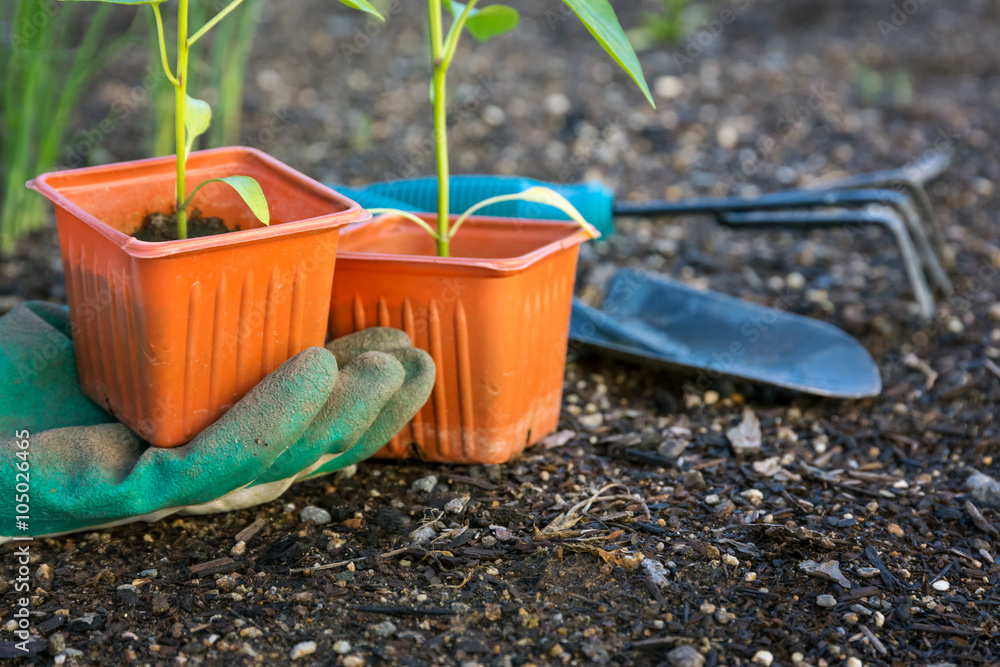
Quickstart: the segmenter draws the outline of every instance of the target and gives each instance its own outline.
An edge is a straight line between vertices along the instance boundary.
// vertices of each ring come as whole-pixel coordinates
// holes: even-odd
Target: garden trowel
[[[705,391],[720,377],[732,377],[818,395],[841,398],[859,398],[877,395],[881,390],[880,372],[869,353],[852,337],[830,324],[709,291],[700,291],[659,275],[623,268],[611,279],[602,309],[592,308],[579,299],[574,299],[570,333],[571,346],[581,344],[642,363],[654,362],[681,371],[697,371],[695,388]]]

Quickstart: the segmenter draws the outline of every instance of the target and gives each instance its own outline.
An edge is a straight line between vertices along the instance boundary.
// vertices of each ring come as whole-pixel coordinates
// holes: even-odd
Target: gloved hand
[[[428,398],[434,382],[434,363],[427,354],[413,347],[406,333],[393,329],[370,329],[333,341],[327,348],[309,348],[287,361],[238,402],[222,418],[184,446],[169,449],[153,448],[82,395],[79,389],[67,309],[35,301],[18,306],[0,319],[0,490],[8,499],[0,519],[0,544],[18,536],[52,535],[137,521],[154,521],[174,513],[200,514],[244,508],[273,500],[295,481],[332,472],[373,455],[416,414]],[[29,485],[26,527],[19,526],[13,498],[19,482]]]

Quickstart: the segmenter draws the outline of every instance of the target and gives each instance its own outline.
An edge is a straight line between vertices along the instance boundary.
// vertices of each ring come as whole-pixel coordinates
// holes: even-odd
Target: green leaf
[[[264,225],[269,225],[270,217],[268,203],[260,185],[253,177],[238,175],[211,180],[228,184],[237,192],[254,214]]]
[[[185,103],[185,159],[190,152],[197,137],[207,131],[210,125],[212,116],[212,110],[208,103],[202,100],[186,96]]]
[[[640,88],[651,105],[656,106],[646,82],[637,57],[618,21],[613,8],[607,0],[563,0],[573,10],[588,30],[616,62],[627,72]]]
[[[504,5],[495,4],[481,8],[471,10],[466,22],[466,26],[474,38],[481,41],[487,40],[495,36],[509,31],[515,28],[519,22],[519,13],[514,9]],[[452,0],[445,0],[446,7],[456,18],[462,14],[466,5]]]
[[[438,233],[424,221],[412,213],[398,209],[390,208],[371,208],[367,210],[373,215],[390,214],[398,215],[416,224],[421,227],[426,231],[436,240],[438,239]]]
[[[339,0],[344,4],[350,7],[370,14],[384,21],[384,18],[373,5],[372,6],[368,0]]]
[[[270,219],[268,204],[261,188],[256,180],[248,176],[234,176],[208,179],[197,185],[182,205],[181,209],[187,209],[198,192],[206,185],[210,183],[219,182],[228,184],[236,191],[258,219],[265,225],[269,225]]]
[[[448,239],[453,238],[459,228],[474,212],[493,204],[510,201],[526,201],[551,206],[560,210],[581,226],[594,239],[601,237],[600,232],[583,217],[570,201],[550,188],[539,186],[534,186],[520,193],[496,196],[483,200],[466,210],[456,221],[449,232]]]

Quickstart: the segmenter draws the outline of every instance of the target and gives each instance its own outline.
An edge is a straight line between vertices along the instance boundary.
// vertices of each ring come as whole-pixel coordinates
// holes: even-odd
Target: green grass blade
[[[0,164],[2,168],[0,187],[0,249],[9,250],[19,237],[46,223],[44,200],[23,187],[26,180],[53,168],[61,145],[64,141],[76,102],[88,84],[120,42],[106,40],[105,29],[114,9],[109,6],[88,10],[70,3],[52,4],[43,0],[18,0],[13,7],[9,4],[0,9],[0,19],[10,20],[12,26],[35,25],[34,31],[14,31],[10,45],[0,46],[0,56],[5,80],[0,96]],[[37,20],[40,16],[46,19],[40,27]]]

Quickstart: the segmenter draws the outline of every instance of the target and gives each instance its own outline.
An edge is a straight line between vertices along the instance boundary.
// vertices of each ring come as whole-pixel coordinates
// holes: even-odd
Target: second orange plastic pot
[[[471,217],[452,241],[451,258],[437,258],[433,239],[423,230],[401,216],[387,215],[343,229],[330,315],[330,333],[334,338],[373,326],[399,327],[408,333],[416,346],[430,353],[437,367],[436,384],[430,400],[413,421],[380,452],[381,456],[398,458],[413,454],[427,460],[482,464],[504,462],[558,427],[572,298],[579,244],[590,237],[574,223]],[[433,215],[417,214],[433,225]]]
[[[371,217],[359,205],[259,151],[240,147],[192,153],[187,170],[191,187],[209,178],[248,174],[260,183],[271,209],[271,227],[261,225],[234,191],[220,182],[205,186],[192,203],[206,216],[220,216],[234,232],[215,236],[157,243],[142,242],[130,236],[149,213],[174,209],[175,160],[171,157],[44,174],[28,184],[54,202],[81,387],[85,394],[153,445],[168,447],[183,444],[209,425],[280,364],[308,347],[323,345],[340,227]]]

